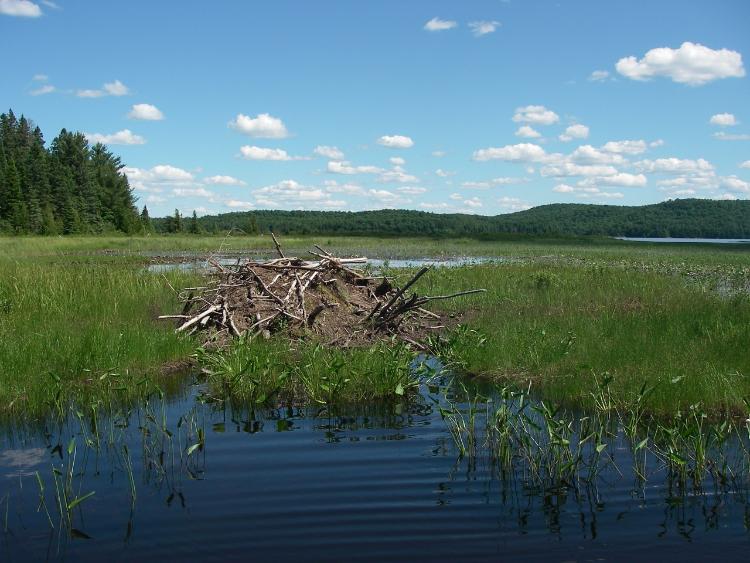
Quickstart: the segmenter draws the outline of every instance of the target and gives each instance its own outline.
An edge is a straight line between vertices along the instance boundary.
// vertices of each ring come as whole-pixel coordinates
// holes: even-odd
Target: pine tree
[[[140,222],[142,227],[142,231],[147,234],[150,234],[154,232],[154,228],[150,218],[147,206],[144,206],[140,215]]]
[[[200,229],[199,225],[196,211],[194,210],[190,221],[188,229],[189,233],[194,234],[200,234]]]

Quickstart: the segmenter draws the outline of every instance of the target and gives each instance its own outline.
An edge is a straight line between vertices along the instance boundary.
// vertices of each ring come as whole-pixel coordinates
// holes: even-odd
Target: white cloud
[[[450,199],[458,201],[463,199],[463,197],[461,194],[457,193],[453,193],[449,196],[450,198]]]
[[[223,202],[226,206],[231,208],[248,209],[252,208],[255,206],[252,202],[236,200],[230,200]]]
[[[636,168],[645,172],[652,172],[678,174],[684,173],[713,171],[714,167],[711,163],[703,159],[692,160],[688,159],[680,159],[672,157],[661,159],[640,161],[635,163]]]
[[[624,194],[617,192],[610,192],[602,191],[598,188],[594,186],[574,187],[567,184],[559,184],[552,189],[552,191],[557,193],[572,194],[576,195],[576,197],[584,199],[592,198],[611,199],[622,199]]]
[[[164,181],[188,181],[193,180],[193,174],[183,169],[169,165],[157,165],[150,169],[154,179]]]
[[[194,178],[193,174],[180,168],[169,165],[163,164],[149,169],[144,169],[133,167],[124,167],[123,171],[127,176],[131,187],[137,191],[145,193],[162,193],[165,187],[172,187],[177,186],[190,187],[195,186]]]
[[[473,153],[473,159],[477,161],[500,160],[515,162],[521,161],[526,162],[538,162],[544,160],[546,156],[544,149],[537,145],[529,143],[523,143],[514,145],[507,145],[503,147],[492,147],[478,150]]]
[[[720,114],[716,114],[711,117],[709,123],[713,125],[724,126],[734,126],[738,124],[736,118],[733,114],[729,113],[722,113]]]
[[[520,137],[527,138],[537,138],[541,137],[541,134],[530,126],[524,125],[519,127],[515,133],[515,135]]]
[[[283,181],[253,191],[254,194],[264,196],[272,196],[280,200],[301,202],[299,201],[320,201],[328,199],[328,196],[323,189],[303,185],[293,180],[283,180]]]
[[[38,17],[42,15],[42,11],[38,5],[28,0],[0,0],[0,14],[9,16],[28,17]]]
[[[746,160],[739,165],[740,168],[750,169],[750,160]]]
[[[313,152],[317,155],[326,158],[330,160],[342,160],[345,158],[344,154],[341,150],[334,146],[322,146],[320,145],[315,148]]]
[[[55,86],[47,84],[40,87],[29,92],[30,95],[35,96],[43,95],[55,92],[56,90]]]
[[[215,194],[204,188],[197,187],[199,188],[174,188],[172,191],[173,194],[182,197],[194,197],[213,198]]]
[[[475,37],[479,37],[495,32],[496,30],[501,24],[499,21],[475,21],[468,24],[468,25],[472,32]]]
[[[124,129],[113,134],[88,133],[84,133],[89,142],[94,143],[100,143],[112,145],[141,145],[147,143],[144,137],[137,135],[128,129]]]
[[[566,184],[559,184],[552,189],[553,192],[562,193],[573,193],[577,190],[574,187]]]
[[[542,125],[550,125],[559,122],[559,116],[554,112],[540,105],[531,105],[523,107],[516,108],[516,112],[512,118],[514,122],[524,122]]]
[[[462,188],[473,189],[488,189],[492,187],[516,184],[528,182],[528,179],[524,178],[510,177],[500,177],[485,181],[467,181],[462,183]]]
[[[559,140],[566,142],[570,141],[574,139],[584,139],[588,137],[589,133],[589,129],[587,126],[580,124],[576,124],[570,126],[566,128],[565,132],[559,136]]]
[[[426,188],[420,187],[401,187],[396,189],[397,191],[408,195],[417,195],[425,193],[428,191]]]
[[[84,98],[97,98],[107,96],[113,96],[118,97],[128,95],[130,92],[128,87],[119,80],[115,80],[114,82],[106,83],[103,85],[102,89],[81,89],[76,91],[76,96]]]
[[[378,144],[389,148],[398,148],[403,149],[412,147],[414,144],[413,140],[409,136],[396,135],[390,136],[386,135],[380,137],[377,141]]]
[[[128,87],[124,85],[120,80],[116,80],[113,82],[104,84],[104,89],[107,94],[113,96],[118,97],[127,95],[130,93]]]
[[[649,142],[648,146],[652,148],[663,146],[665,143],[663,139],[658,139],[653,141]]]
[[[645,152],[647,149],[647,143],[643,140],[623,140],[621,141],[610,141],[603,145],[602,150],[613,153],[620,154],[636,155]],[[650,144],[652,146],[659,146],[663,144],[663,141],[656,141]]]
[[[39,81],[43,82],[48,80],[49,79],[48,75],[44,74],[35,74],[32,78],[33,81]]]
[[[447,203],[443,202],[435,203],[431,203],[425,202],[418,204],[420,208],[431,210],[440,209],[448,209],[452,207]]]
[[[392,192],[387,190],[379,189],[368,189],[368,195],[373,198],[382,203],[393,205],[400,203],[407,203],[411,201],[404,198],[398,194]]]
[[[750,134],[730,134],[720,131],[713,134],[713,137],[719,140],[728,141],[743,141],[750,140]]]
[[[435,17],[430,20],[424,25],[424,29],[428,31],[441,31],[448,30],[454,28],[458,25],[456,21],[446,20],[442,20],[437,17]]]
[[[572,162],[591,164],[623,164],[627,162],[624,157],[617,153],[601,150],[589,145],[582,145],[577,148],[570,154],[569,158]]]
[[[216,176],[211,176],[204,179],[204,182],[208,184],[220,185],[233,186],[243,186],[247,184],[243,181],[228,175],[214,175]]]
[[[738,199],[737,197],[732,194],[726,193],[724,193],[713,198],[711,199],[720,200],[726,200],[733,201]]]
[[[440,158],[441,158],[447,155],[446,151],[440,150],[436,150],[431,153],[433,157]]]
[[[247,135],[258,138],[271,138],[278,139],[285,138],[289,136],[287,129],[281,119],[272,116],[266,113],[258,114],[255,118],[239,113],[234,120],[229,123],[229,127]]]
[[[361,186],[351,183],[340,184],[334,180],[328,180],[324,182],[327,192],[332,193],[342,193],[350,195],[363,195],[367,193]]]
[[[167,198],[160,196],[154,195],[150,195],[146,197],[146,202],[149,203],[163,203],[167,201]]]
[[[663,76],[671,79],[675,82],[687,84],[694,86],[702,85],[714,80],[731,77],[740,77],[745,76],[741,53],[725,49],[715,50],[696,43],[684,42],[677,50],[666,47],[650,49],[640,61],[634,56],[622,58],[616,64],[616,70],[622,75],[634,80],[647,80],[653,77]]]
[[[440,177],[445,178],[455,175],[455,172],[443,170],[444,169],[437,169],[436,171],[435,169],[435,174]]]
[[[329,161],[327,165],[327,171],[331,173],[351,175],[354,174],[378,174],[383,172],[383,169],[373,166],[368,165],[360,166],[353,166],[347,161]]]
[[[646,176],[642,174],[635,174],[620,172],[609,176],[593,177],[586,180],[592,184],[610,186],[635,187],[641,187],[646,186],[647,180]]]
[[[596,70],[591,73],[588,79],[590,81],[599,82],[606,81],[610,76],[609,71],[603,70]]]
[[[390,163],[396,166],[403,166],[406,162],[404,158],[398,157],[392,157],[388,159]]]
[[[470,208],[479,208],[483,206],[483,204],[479,198],[477,197],[473,197],[462,201],[464,205]]]
[[[156,121],[164,119],[164,114],[155,106],[150,104],[143,103],[139,104],[134,104],[128,114],[129,119],[143,120]]]
[[[406,173],[401,167],[397,166],[390,170],[384,170],[378,178],[378,182],[387,183],[395,182],[404,183],[412,183],[420,181],[416,176]]]
[[[497,200],[500,207],[501,208],[508,211],[520,211],[530,209],[532,206],[518,198],[505,196]]]
[[[726,188],[732,191],[737,192],[750,193],[750,182],[741,179],[733,175],[734,176],[722,177],[721,180],[721,185]]]
[[[594,165],[581,165],[566,161],[555,165],[543,167],[540,171],[542,176],[564,177],[573,176],[613,176],[619,172],[612,166],[598,164]]]
[[[290,156],[284,149],[278,149],[254,146],[245,145],[240,148],[240,152],[243,158],[249,160],[283,161],[302,160],[308,160],[310,157],[294,156]]]

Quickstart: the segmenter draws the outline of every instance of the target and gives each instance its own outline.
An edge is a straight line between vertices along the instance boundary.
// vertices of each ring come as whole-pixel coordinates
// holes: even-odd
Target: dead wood
[[[166,315],[159,318],[179,320],[178,332],[205,332],[205,340],[215,342],[241,336],[270,338],[272,334],[283,332],[290,338],[314,337],[331,345],[344,346],[366,345],[378,339],[395,336],[417,349],[425,349],[424,339],[433,331],[444,328],[440,315],[424,308],[427,302],[480,293],[483,289],[463,291],[448,295],[420,296],[411,289],[430,268],[422,268],[404,285],[398,288],[394,278],[369,274],[355,268],[368,263],[365,257],[341,258],[317,245],[310,253],[315,260],[305,260],[285,255],[276,236],[271,233],[278,258],[265,261],[245,260],[229,267],[210,260],[213,269],[210,282],[201,287],[186,288],[183,294],[185,303],[180,314]]]

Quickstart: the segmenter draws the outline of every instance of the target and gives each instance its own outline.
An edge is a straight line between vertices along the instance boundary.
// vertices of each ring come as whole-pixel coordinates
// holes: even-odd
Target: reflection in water
[[[490,401],[461,398],[463,391],[447,380],[434,382],[412,400],[325,412],[297,407],[260,409],[205,402],[199,386],[170,398],[149,400],[138,408],[93,422],[77,415],[38,433],[9,432],[0,446],[0,507],[6,518],[0,545],[4,560],[76,559],[221,559],[248,552],[261,559],[294,560],[402,559],[465,560],[499,557],[543,560],[655,558],[678,559],[706,557],[720,546],[723,560],[742,559],[747,551],[750,516],[745,472],[726,479],[712,477],[689,484],[650,450],[636,467],[633,462],[633,444],[614,420],[607,446],[598,452],[593,439],[576,451],[584,423],[571,424],[568,435],[558,428],[559,445],[549,429],[544,408],[534,402],[528,409],[529,440],[540,440],[539,449],[517,445],[506,458],[495,419],[503,404],[496,396]],[[583,464],[573,472],[556,463],[555,450],[567,439],[566,448],[587,460],[600,453],[595,466]],[[71,508],[59,506],[59,480],[69,479],[69,500],[96,493]],[[506,424],[502,437],[509,443],[521,438]],[[462,421],[464,449],[457,445],[454,426]],[[743,450],[727,442],[743,464]],[[70,513],[67,527],[60,512]]]

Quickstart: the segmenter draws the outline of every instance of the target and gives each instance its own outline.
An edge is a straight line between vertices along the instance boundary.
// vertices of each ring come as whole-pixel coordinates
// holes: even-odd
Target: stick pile
[[[279,257],[268,261],[248,261],[232,266],[223,266],[214,260],[208,261],[213,268],[212,281],[205,287],[186,288],[180,295],[185,304],[180,315],[163,315],[160,319],[177,319],[176,331],[193,333],[205,330],[208,340],[221,342],[232,336],[248,335],[269,338],[271,334],[285,331],[292,337],[313,333],[329,344],[347,346],[368,343],[379,337],[395,335],[419,348],[423,348],[420,340],[429,332],[445,328],[440,321],[440,316],[424,308],[429,301],[486,291],[482,289],[461,292],[450,295],[428,297],[406,292],[429,268],[422,268],[401,289],[395,286],[393,280],[384,276],[370,277],[350,266],[358,264],[367,264],[367,258],[338,258],[315,244],[314,261],[285,256],[276,238],[272,235]]]

